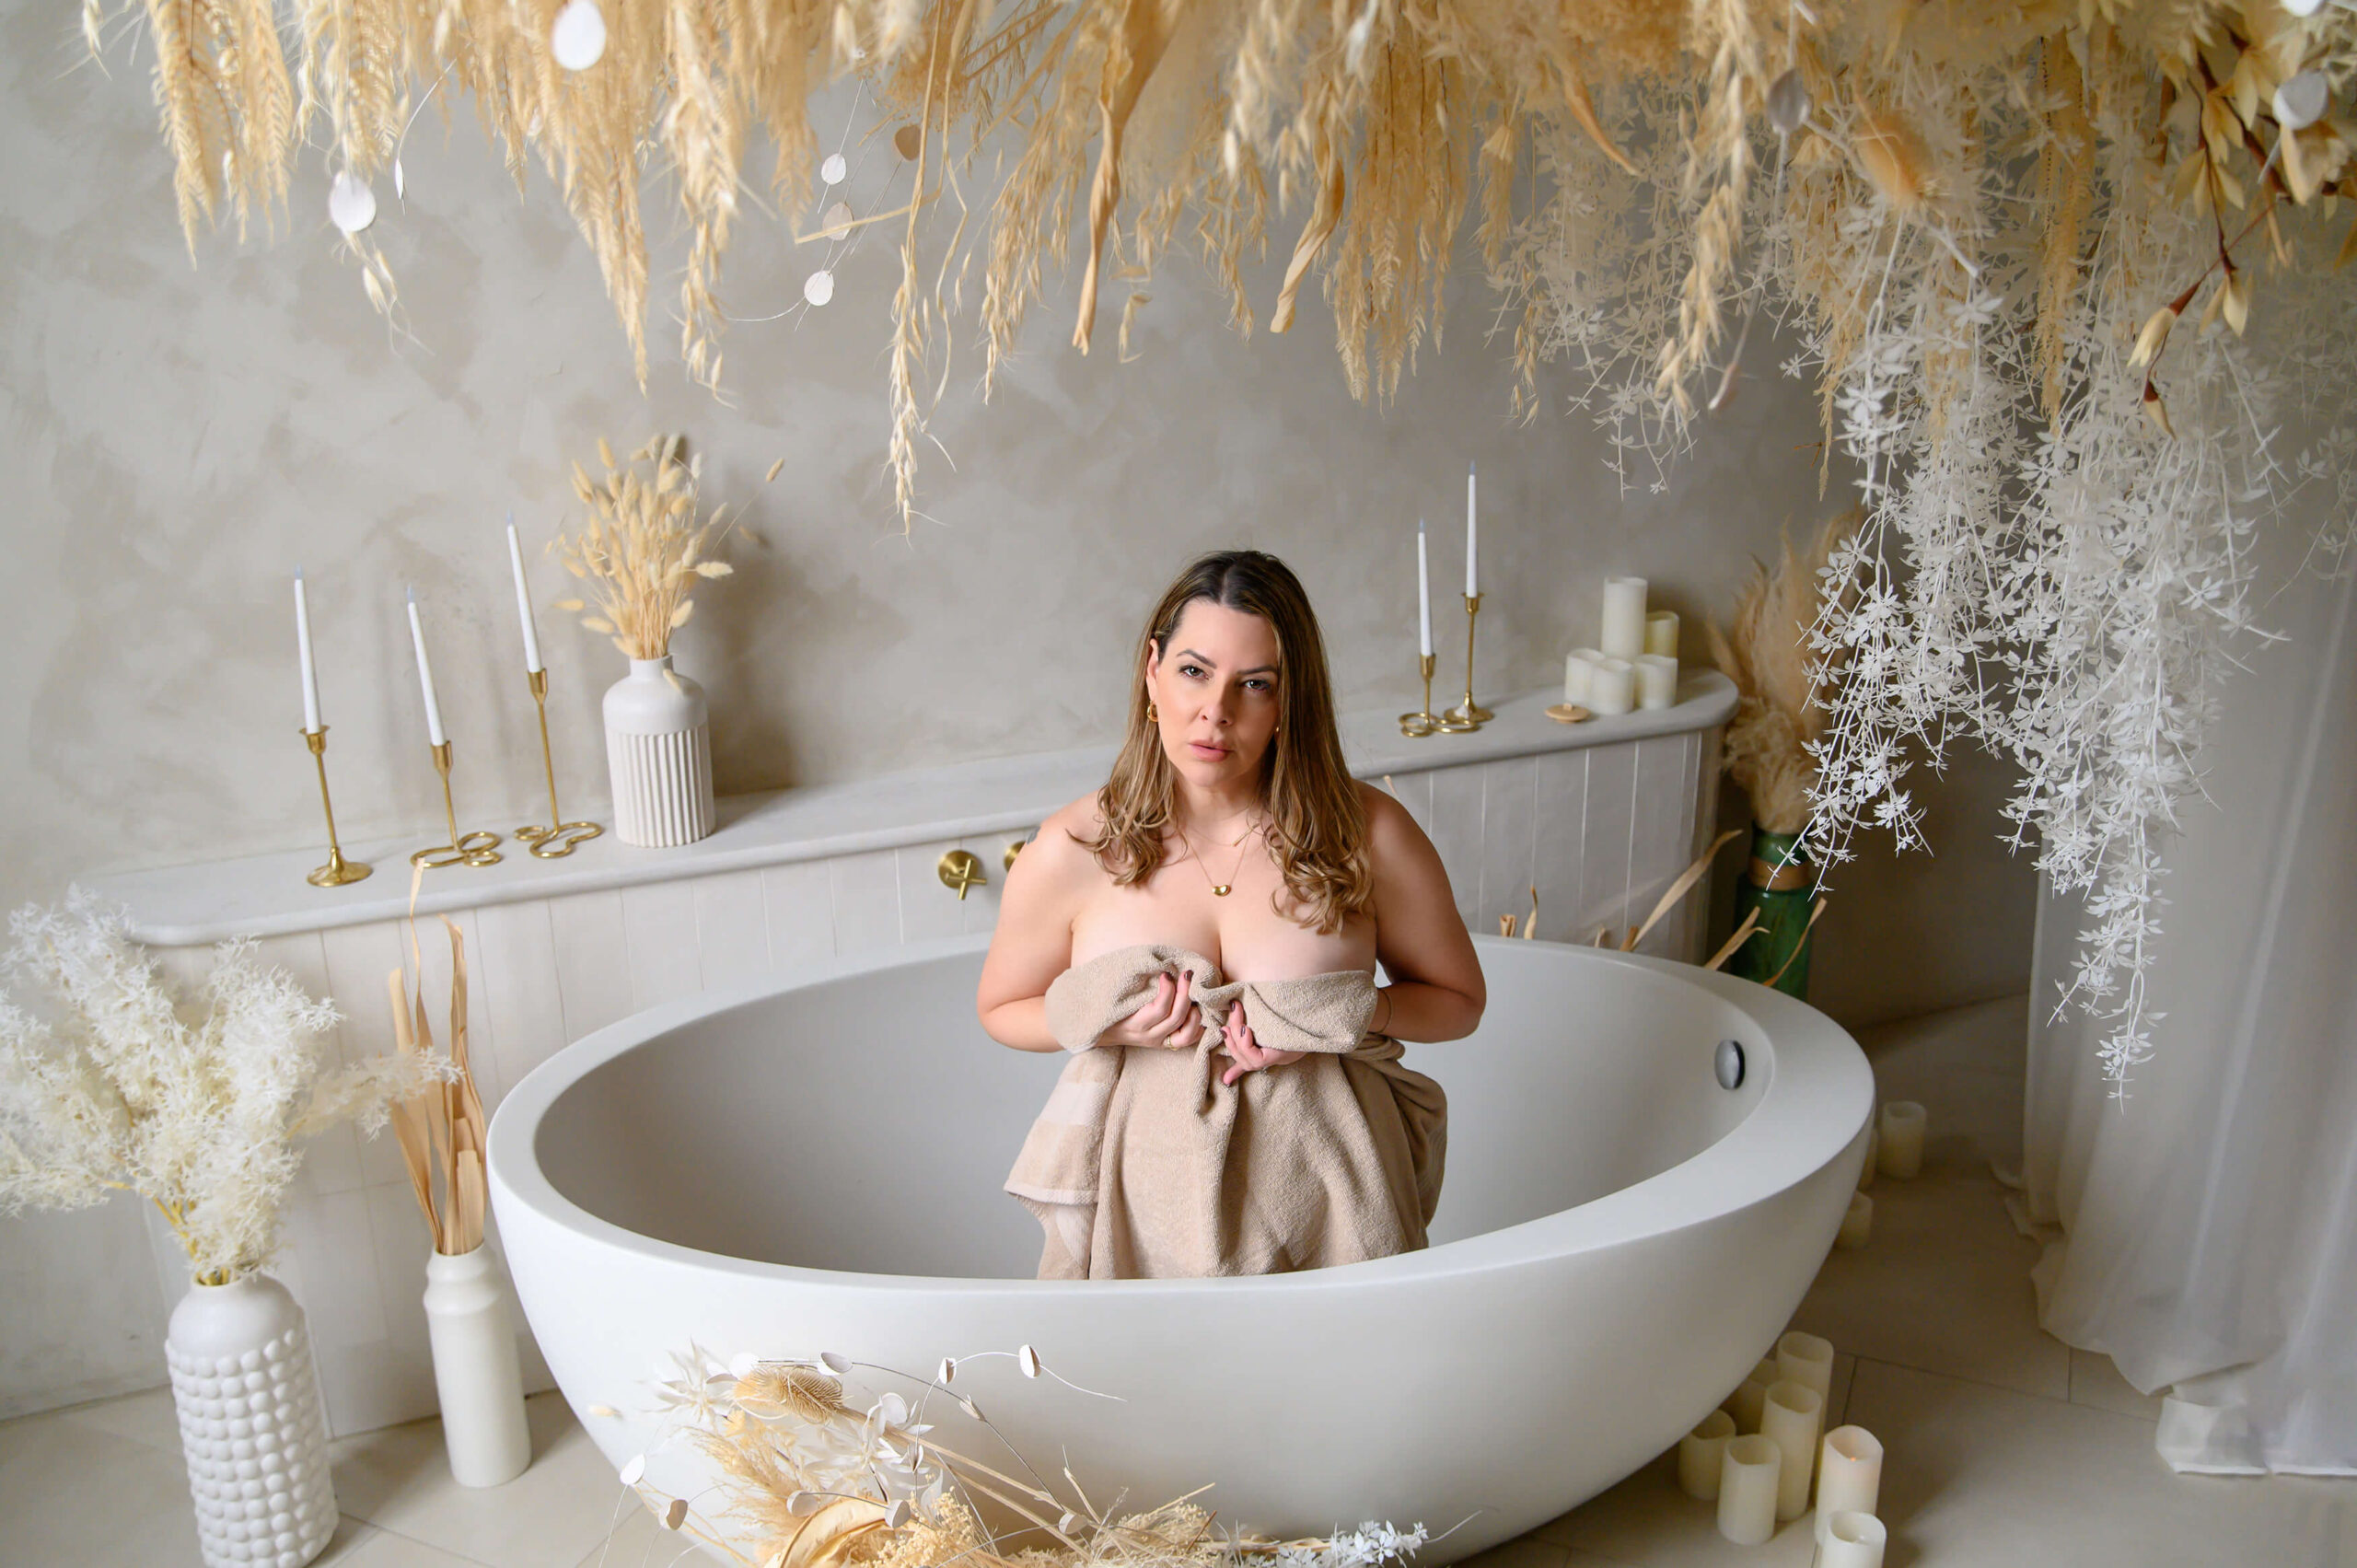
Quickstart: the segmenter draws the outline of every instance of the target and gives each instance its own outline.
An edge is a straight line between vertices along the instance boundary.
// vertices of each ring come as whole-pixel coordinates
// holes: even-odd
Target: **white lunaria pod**
[[[982,1416],[978,1405],[971,1399],[958,1395],[958,1402],[966,1415],[974,1420],[981,1421]]]
[[[822,1494],[806,1490],[794,1493],[787,1500],[787,1511],[791,1516],[807,1517],[814,1515],[826,1505],[826,1499]]]
[[[398,201],[405,199],[405,177],[402,163],[397,156],[392,161],[391,168],[392,180]]]
[[[626,1461],[619,1471],[619,1479],[625,1486],[636,1486],[643,1478],[646,1466],[644,1454],[636,1454]]]
[[[606,50],[608,38],[606,22],[595,0],[569,0],[557,15],[551,32],[551,51],[558,64],[569,71],[586,71],[598,63]]]
[[[1780,134],[1788,135],[1799,129],[1807,117],[1810,102],[1805,85],[1795,67],[1785,71],[1771,87],[1766,102],[1767,111],[1771,123]]]
[[[1019,1347],[1017,1353],[1018,1365],[1024,1376],[1035,1379],[1041,1375],[1042,1365],[1036,1352],[1028,1343]]]
[[[803,291],[807,301],[814,307],[823,307],[830,301],[834,288],[834,280],[830,270],[821,269],[811,273],[806,280]]]
[[[852,1368],[852,1365],[848,1358],[836,1352],[829,1351],[820,1353],[819,1361],[830,1372],[838,1376],[848,1375]]]
[[[750,1376],[760,1366],[760,1357],[753,1353],[744,1352],[732,1358],[728,1367],[732,1375],[740,1379]]]
[[[1077,1522],[1076,1516],[1069,1511],[1065,1511],[1060,1517],[1057,1527],[1059,1532],[1069,1535],[1074,1528]]]
[[[2323,117],[2329,106],[2329,85],[2324,72],[2313,69],[2301,72],[2283,82],[2274,92],[2272,105],[2275,116],[2285,132],[2295,132],[2315,123]]]
[[[907,1420],[908,1409],[904,1400],[896,1392],[888,1391],[879,1398],[876,1409],[888,1425],[901,1426]]]
[[[822,214],[821,231],[830,237],[838,237],[851,226],[854,215],[847,202],[838,201],[830,204]]]
[[[936,1383],[946,1387],[953,1381],[956,1366],[954,1359],[944,1356],[939,1365],[936,1374]]]
[[[2282,0],[2284,10],[2295,17],[2306,17],[2319,10],[2324,0]]]
[[[884,1521],[888,1527],[898,1529],[907,1523],[911,1512],[910,1504],[905,1498],[894,1501],[887,1512]]]
[[[820,177],[824,185],[832,186],[842,182],[847,175],[847,164],[842,153],[827,155],[820,167]]]
[[[338,229],[347,236],[357,234],[371,226],[377,216],[377,201],[368,184],[346,168],[337,174],[331,185],[328,204],[331,220]]]
[[[669,1503],[663,1516],[663,1524],[667,1529],[677,1531],[682,1527],[689,1510],[687,1499],[676,1496]]]

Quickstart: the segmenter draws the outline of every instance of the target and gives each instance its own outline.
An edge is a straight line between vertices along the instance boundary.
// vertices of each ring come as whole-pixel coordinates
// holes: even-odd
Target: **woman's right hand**
[[[1183,970],[1175,976],[1167,972],[1156,976],[1154,993],[1127,1019],[1104,1030],[1096,1041],[1097,1045],[1191,1050],[1200,1040],[1203,1027],[1199,1005],[1190,999],[1191,976]]]

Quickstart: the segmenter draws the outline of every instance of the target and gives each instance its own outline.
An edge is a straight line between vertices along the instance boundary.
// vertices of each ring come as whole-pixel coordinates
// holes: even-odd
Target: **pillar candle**
[[[1623,576],[1606,579],[1600,647],[1609,656],[1631,661],[1644,652],[1647,583],[1643,577]]]
[[[1798,1382],[1815,1391],[1821,1400],[1829,1399],[1834,1361],[1834,1347],[1829,1340],[1814,1335],[1796,1331],[1787,1333],[1779,1340],[1775,1356],[1776,1376],[1769,1381],[1782,1379]]]
[[[1681,1489],[1699,1501],[1714,1501],[1719,1495],[1725,1446],[1736,1434],[1732,1418],[1723,1410],[1713,1410],[1680,1441],[1678,1451],[1678,1479]]]
[[[1635,696],[1635,668],[1629,661],[1608,656],[1591,665],[1586,704],[1592,713],[1600,715],[1619,715],[1631,712]]]
[[[1883,1446],[1865,1428],[1845,1424],[1826,1434],[1820,1448],[1820,1469],[1817,1482],[1816,1534],[1820,1547],[1825,1543],[1831,1519],[1844,1511],[1872,1516],[1877,1507]]]
[[[517,535],[511,513],[506,523],[506,540],[510,556],[528,673],[538,673],[543,668]]]
[[[422,632],[416,598],[412,588],[408,591],[407,613],[412,635],[414,653],[423,693],[431,745],[438,748],[447,743],[439,714],[435,683]]]
[[[1469,598],[1479,595],[1477,568],[1478,550],[1478,524],[1476,504],[1476,477],[1473,464],[1469,461],[1465,594]]]
[[[1643,651],[1649,655],[1659,655],[1674,658],[1678,656],[1680,621],[1676,611],[1649,611],[1645,618]]]
[[[296,631],[298,634],[298,653],[304,712],[304,729],[306,733],[318,733],[321,728],[319,696],[308,619],[303,569],[298,565],[296,570],[294,587]]]
[[[1859,1191],[1863,1191],[1870,1185],[1877,1166],[1879,1150],[1879,1133],[1877,1125],[1870,1123],[1868,1129],[1868,1139],[1865,1157],[1859,1174],[1857,1185]]]
[[[1580,648],[1573,651],[1566,658],[1565,703],[1585,705],[1588,701],[1594,667],[1605,657],[1600,651],[1593,648]]]
[[[1637,686],[1638,708],[1645,710],[1666,709],[1676,703],[1679,665],[1675,657],[1645,653],[1634,661]]]
[[[1750,1434],[1759,1432],[1768,1380],[1762,1380],[1756,1374],[1746,1378],[1730,1395],[1722,1407],[1734,1422],[1738,1433]]]
[[[1433,656],[1432,626],[1430,610],[1428,552],[1424,523],[1420,519],[1417,539],[1420,653],[1421,656],[1429,657]]]
[[[1883,1568],[1887,1531],[1882,1522],[1872,1515],[1852,1511],[1842,1511],[1831,1516],[1817,1561],[1818,1568]]]
[[[1873,1205],[1871,1198],[1863,1191],[1852,1192],[1836,1239],[1836,1246],[1849,1250],[1863,1248],[1867,1242],[1871,1234]]]
[[[1771,1539],[1775,1531],[1782,1452],[1776,1443],[1755,1433],[1729,1439],[1724,1451],[1718,1499],[1717,1528],[1725,1539],[1738,1545],[1759,1545]]]
[[[1786,1378],[1770,1386],[1762,1413],[1760,1435],[1773,1442],[1783,1456],[1777,1486],[1776,1517],[1780,1522],[1797,1518],[1808,1506],[1811,1479],[1818,1444],[1824,1400],[1815,1388]]]
[[[1901,1179],[1911,1179],[1920,1172],[1926,1130],[1926,1110],[1920,1102],[1894,1101],[1884,1104],[1880,1112],[1878,1169],[1881,1174]]]

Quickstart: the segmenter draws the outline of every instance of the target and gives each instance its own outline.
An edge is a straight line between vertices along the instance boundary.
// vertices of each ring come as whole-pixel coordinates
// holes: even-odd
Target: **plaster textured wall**
[[[316,839],[317,791],[301,741],[287,577],[308,567],[340,825],[351,838],[429,828],[440,816],[401,606],[406,583],[424,600],[465,818],[505,827],[541,808],[540,773],[498,524],[511,505],[529,540],[544,540],[568,511],[567,463],[660,430],[683,430],[704,456],[707,499],[746,505],[726,552],[738,575],[713,587],[674,651],[713,694],[719,787],[735,792],[1109,738],[1120,716],[1128,645],[1157,590],[1193,552],[1248,542],[1291,561],[1319,607],[1346,707],[1411,697],[1414,519],[1433,519],[1436,604],[1455,606],[1466,461],[1479,460],[1483,505],[1482,691],[1523,691],[1558,678],[1563,651],[1593,640],[1603,577],[1637,571],[1695,632],[1782,528],[1819,517],[1812,400],[1776,379],[1750,382],[1663,492],[1621,494],[1583,415],[1511,424],[1504,350],[1482,339],[1492,304],[1469,257],[1452,285],[1449,331],[1387,410],[1351,403],[1318,305],[1283,338],[1223,331],[1224,303],[1182,257],[1155,283],[1126,366],[1111,353],[1116,296],[1088,359],[1066,349],[1074,279],[1060,279],[989,405],[972,395],[980,357],[965,345],[935,430],[956,463],[927,448],[923,523],[903,539],[889,508],[883,354],[892,257],[880,239],[850,257],[827,310],[732,331],[725,401],[683,381],[664,309],[679,249],[658,208],[653,371],[642,396],[589,255],[539,173],[519,198],[459,105],[447,134],[429,109],[406,145],[407,207],[382,188],[377,238],[401,279],[401,331],[371,313],[325,222],[325,160],[307,156],[278,238],[208,238],[193,269],[180,236],[140,56],[100,78],[82,58],[70,8],[0,0],[0,455],[7,478],[0,606],[15,656],[0,695],[0,899],[54,899],[74,873],[213,859]],[[1825,924],[1818,996],[1852,1023],[2009,991],[2026,983],[2032,877],[1993,843],[2000,778],[1974,769],[1926,791],[1944,832],[1935,861],[1854,867]],[[11,1295],[0,1343],[0,1409],[63,1401],[162,1373],[137,1225],[87,1216],[0,1223],[0,1276],[76,1281],[122,1306],[122,1332],[68,1334],[85,1289]],[[563,579],[537,564],[560,772],[572,807],[604,794],[597,700],[621,666],[601,641],[547,609]],[[732,313],[767,317],[795,301],[810,258],[772,217],[742,224],[725,282]],[[854,204],[879,203],[886,155],[853,182]],[[1441,683],[1457,679],[1454,617],[1443,617]]]

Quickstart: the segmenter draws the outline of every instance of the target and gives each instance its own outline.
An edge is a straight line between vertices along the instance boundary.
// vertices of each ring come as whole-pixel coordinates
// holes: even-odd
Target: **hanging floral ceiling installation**
[[[1622,482],[1655,484],[1723,405],[1794,377],[1822,412],[1825,477],[1857,485],[1864,520],[1836,556],[1817,642],[1832,687],[1811,837],[1836,862],[1862,827],[1920,839],[1909,770],[1968,739],[2019,763],[2012,819],[2059,888],[2086,890],[2089,921],[2072,1000],[2110,1016],[2106,1063],[2121,1082],[2141,1059],[2162,835],[2200,790],[2195,760],[2224,665],[2265,633],[2252,601],[2251,530],[2283,526],[2293,492],[2323,524],[2312,558],[2337,567],[2350,540],[2351,296],[2331,275],[2351,251],[2352,14],[2320,0],[2028,5],[1901,0],[298,0],[289,43],[272,0],[144,0],[184,228],[275,214],[299,140],[319,128],[343,228],[379,308],[397,310],[393,277],[367,228],[405,128],[430,92],[467,93],[517,180],[543,165],[595,250],[643,380],[648,287],[644,184],[667,184],[689,235],[677,297],[688,372],[721,383],[720,265],[748,201],[752,132],[775,149],[766,174],[791,245],[877,226],[899,245],[890,326],[888,459],[902,520],[916,512],[917,457],[963,332],[980,336],[985,394],[1054,262],[1081,269],[1074,345],[1087,352],[1118,289],[1121,343],[1166,250],[1195,251],[1230,298],[1236,328],[1287,331],[1315,273],[1354,396],[1387,400],[1441,324],[1446,276],[1468,227],[1514,343],[1509,403],[1528,419],[1567,376],[1569,412],[1602,425]],[[914,180],[897,206],[855,217],[817,186],[810,93],[848,74],[874,99]],[[1265,298],[1245,281],[1273,242],[1286,267]],[[99,46],[105,0],[86,0],[85,32]]]

